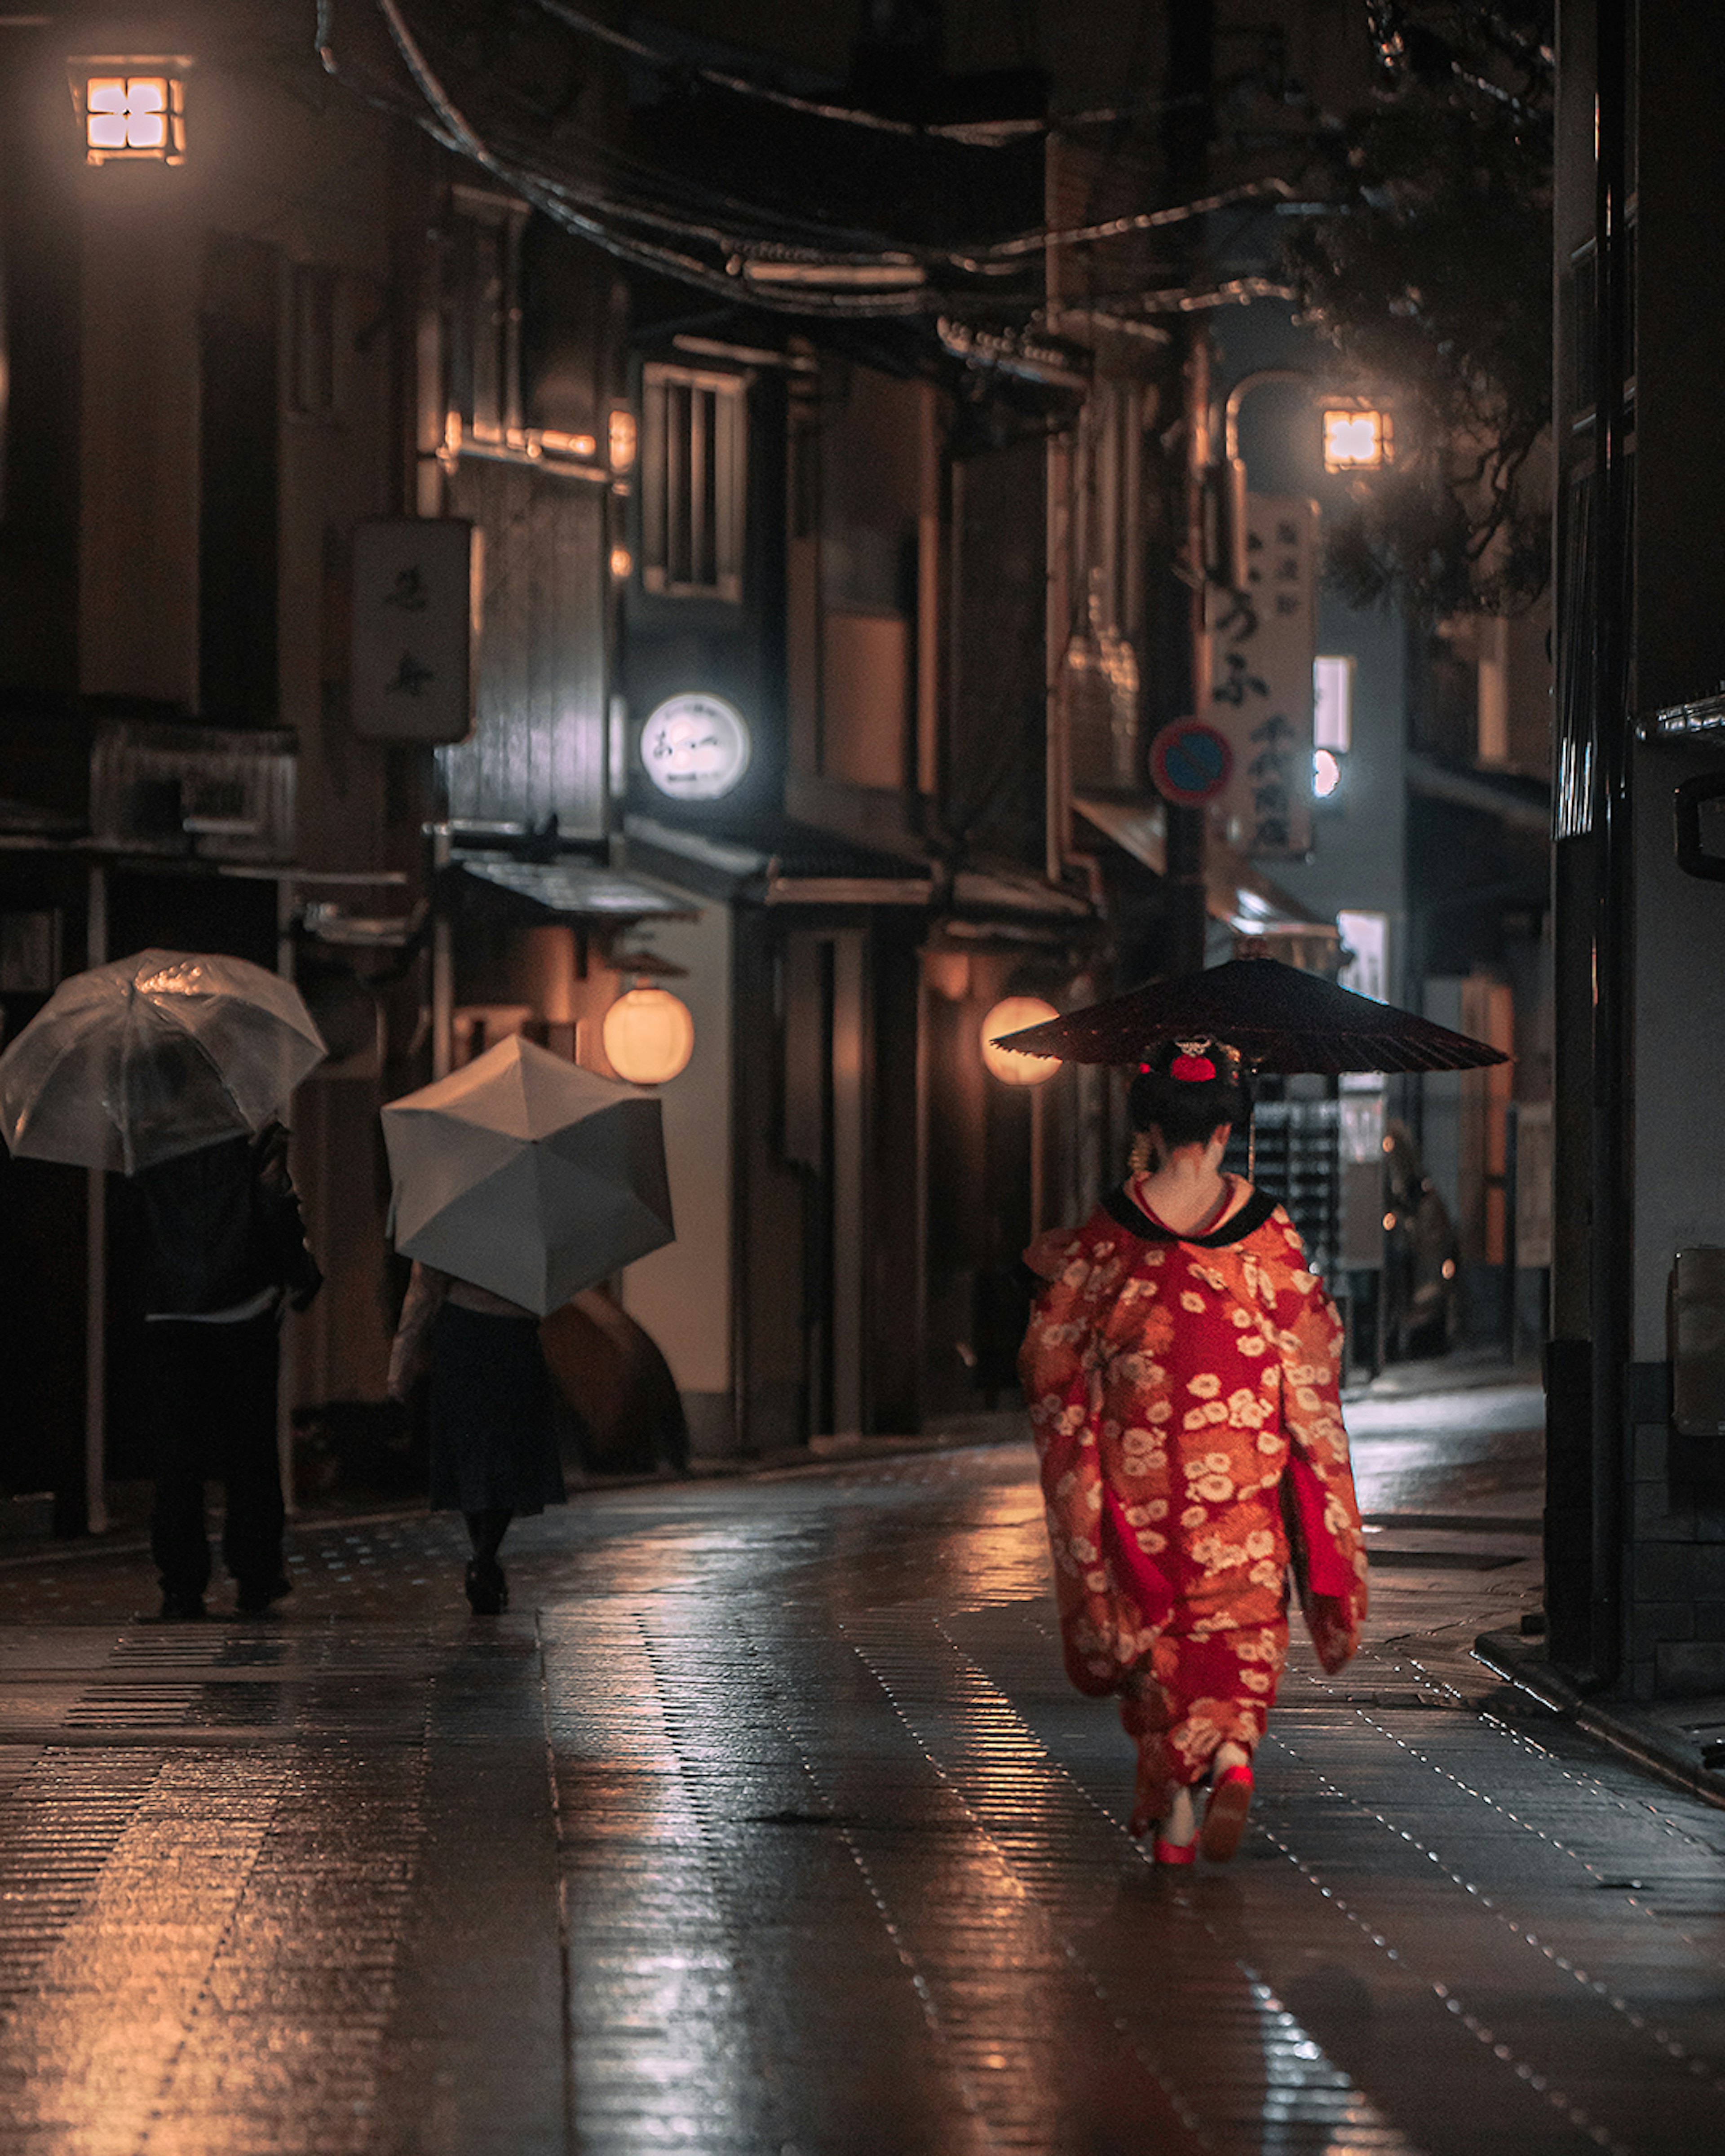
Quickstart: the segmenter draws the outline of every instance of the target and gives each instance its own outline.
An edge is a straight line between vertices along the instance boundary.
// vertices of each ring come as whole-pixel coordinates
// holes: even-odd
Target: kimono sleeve
[[[1020,1356],[1019,1370],[1037,1450],[1068,1676],[1079,1690],[1094,1697],[1117,1690],[1122,1671],[1110,1586],[1102,1556],[1104,1486],[1096,1426],[1094,1326],[1086,1293],[1091,1269],[1082,1235],[1072,1237],[1063,1264],[1037,1298]]]
[[[1367,1561],[1339,1396],[1341,1322],[1318,1281],[1303,1271],[1290,1284],[1297,1304],[1281,1332],[1284,1421],[1290,1444],[1291,1525],[1295,1530],[1295,1572],[1307,1625],[1323,1667],[1332,1673],[1352,1658],[1367,1610]]]

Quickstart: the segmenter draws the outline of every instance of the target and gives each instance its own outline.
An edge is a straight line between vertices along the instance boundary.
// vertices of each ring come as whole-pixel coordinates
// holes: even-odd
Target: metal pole
[[[105,1497],[106,1270],[106,1178],[105,1170],[92,1169],[86,1178],[86,1306],[85,1445],[85,1516],[87,1529],[92,1535],[105,1532],[110,1524]],[[93,968],[106,962],[108,934],[106,870],[102,866],[92,865],[89,873],[86,932],[86,964]]]
[[[443,874],[451,860],[451,842],[447,827],[439,825],[432,829],[431,902],[434,909],[431,925],[430,994],[432,1074],[434,1081],[448,1075],[453,1066],[454,964],[452,924],[443,907]]]
[[[1503,1288],[1502,1321],[1507,1359],[1513,1366],[1518,1350],[1517,1298],[1518,1186],[1518,1105],[1512,1101],[1505,1104],[1505,1142],[1503,1178]]]
[[[1030,1170],[1030,1224],[1032,1239],[1041,1234],[1046,1223],[1046,1177],[1045,1163],[1045,1119],[1043,1086],[1038,1085],[1030,1088],[1030,1132],[1029,1135]]]
[[[1633,1132],[1629,1091],[1630,957],[1627,934],[1631,895],[1630,748],[1627,703],[1627,600],[1632,589],[1624,394],[1629,367],[1626,200],[1629,41],[1625,0],[1597,0],[1595,226],[1599,274],[1597,476],[1601,516],[1588,598],[1594,624],[1591,714],[1594,747],[1593,808],[1596,868],[1593,925],[1594,971],[1591,1260],[1593,1513],[1591,1581],[1593,1674],[1602,1685],[1614,1682],[1622,1666],[1621,1615],[1625,1558],[1622,1532],[1624,1416],[1633,1269],[1630,1152]]]
[[[280,1326],[276,1400],[276,1443],[279,1473],[285,1513],[290,1518],[297,1513],[295,1485],[293,1438],[293,1411],[299,1320],[285,1306]],[[275,883],[277,921],[276,968],[279,977],[291,982],[295,973],[295,947],[293,936],[295,906],[293,887],[289,878],[279,877]]]
[[[1207,707],[1211,676],[1211,654],[1205,572],[1204,518],[1205,475],[1209,460],[1209,341],[1206,330],[1194,324],[1184,375],[1187,454],[1184,504],[1189,580],[1189,624],[1192,710],[1195,715]],[[1183,974],[1203,968],[1207,928],[1205,865],[1206,809],[1169,802],[1165,808],[1168,963],[1170,972]]]

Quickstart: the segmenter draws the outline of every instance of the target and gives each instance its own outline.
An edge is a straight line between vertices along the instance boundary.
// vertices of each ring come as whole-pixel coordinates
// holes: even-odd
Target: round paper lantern
[[[606,1012],[601,1029],[605,1055],[619,1076],[633,1085],[652,1086],[665,1084],[684,1070],[692,1055],[695,1028],[690,1010],[680,1000],[663,988],[636,987],[619,997]]]
[[[992,1075],[1003,1082],[1013,1086],[1036,1086],[1052,1077],[1060,1067],[1059,1059],[1034,1056],[998,1046],[999,1037],[1057,1018],[1059,1013],[1043,998],[1028,996],[1010,996],[996,1004],[985,1018],[981,1030],[981,1050],[984,1064]]]

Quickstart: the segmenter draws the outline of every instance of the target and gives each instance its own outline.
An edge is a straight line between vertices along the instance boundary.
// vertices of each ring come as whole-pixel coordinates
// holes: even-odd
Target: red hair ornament
[[[1217,1075],[1214,1063],[1206,1056],[1183,1054],[1174,1059],[1169,1067],[1169,1075],[1177,1081],[1183,1083],[1200,1083],[1213,1081]]]

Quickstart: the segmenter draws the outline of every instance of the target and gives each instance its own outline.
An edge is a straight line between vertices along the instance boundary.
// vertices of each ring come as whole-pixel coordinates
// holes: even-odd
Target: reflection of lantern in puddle
[[[678,1075],[689,1063],[694,1047],[694,1024],[687,1006],[665,989],[635,986],[618,998],[606,1012],[601,1029],[604,1054],[617,1074],[629,1083],[642,1086],[662,1085]]]
[[[1003,1083],[1016,1086],[1037,1086],[1055,1075],[1060,1067],[1059,1059],[1032,1055],[998,1045],[1001,1036],[1055,1019],[1059,1014],[1054,1007],[1040,998],[1017,995],[1001,999],[988,1013],[981,1028],[981,1053],[988,1071]]]

